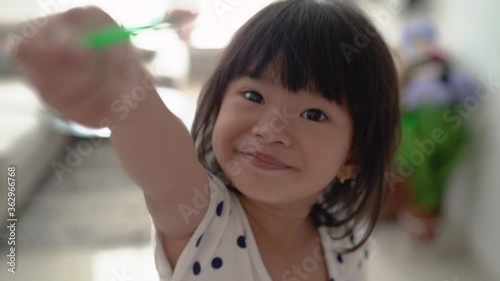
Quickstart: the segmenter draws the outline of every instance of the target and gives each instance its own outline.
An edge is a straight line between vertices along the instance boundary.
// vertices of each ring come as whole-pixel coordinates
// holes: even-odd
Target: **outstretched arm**
[[[22,38],[11,52],[13,56],[22,67],[22,71],[35,87],[45,103],[65,117],[90,127],[100,127],[109,126],[112,131],[112,142],[126,170],[144,191],[148,207],[155,223],[165,236],[181,238],[189,237],[201,220],[208,206],[198,206],[198,210],[188,220],[183,218],[179,207],[184,204],[192,206],[195,191],[208,195],[208,177],[197,159],[193,142],[187,130],[182,124],[165,106],[153,86],[145,82],[148,76],[128,42],[95,51],[83,47],[81,37],[88,32],[118,26],[109,16],[97,7],[73,9],[44,19],[45,24],[31,38]],[[120,103],[123,99],[128,102]]]
[[[149,210],[155,223],[162,231],[164,235],[175,237],[184,237],[189,236],[203,218],[207,206],[196,211],[188,218],[182,217],[180,205],[193,207],[193,200],[197,190],[203,194],[208,194],[208,178],[204,169],[197,159],[193,141],[188,131],[180,120],[164,106],[162,101],[155,91],[151,89],[143,101],[140,101],[135,109],[131,109],[129,115],[123,120],[116,123],[111,136],[112,143],[127,171],[143,189]]]

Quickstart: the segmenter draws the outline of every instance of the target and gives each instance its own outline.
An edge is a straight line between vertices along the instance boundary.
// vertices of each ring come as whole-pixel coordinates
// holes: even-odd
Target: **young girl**
[[[343,3],[323,0],[290,0],[273,3],[258,13],[237,32],[202,91],[191,135],[178,119],[164,106],[128,43],[101,51],[86,50],[77,40],[82,33],[113,24],[109,16],[97,8],[77,9],[49,18],[48,23],[30,41],[18,45],[16,57],[46,102],[67,117],[88,126],[108,126],[112,131],[112,142],[125,168],[142,189],[153,221],[156,265],[162,280],[176,281],[195,280],[315,280],[365,280],[363,273],[369,252],[364,245],[374,227],[386,188],[385,173],[390,165],[397,141],[399,121],[399,109],[397,76],[390,52],[375,29],[357,9]],[[137,101],[127,114],[116,114],[114,104],[127,97]]]

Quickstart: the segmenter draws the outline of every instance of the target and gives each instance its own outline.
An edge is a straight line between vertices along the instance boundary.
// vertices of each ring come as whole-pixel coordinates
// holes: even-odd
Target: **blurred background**
[[[500,280],[500,185],[497,179],[500,163],[500,125],[500,21],[497,14],[500,9],[500,2],[496,0],[469,1],[353,0],[368,14],[392,49],[401,77],[402,89],[403,137],[393,171],[387,175],[391,186],[381,222],[374,234],[375,249],[369,269],[369,281],[431,281]],[[151,224],[141,191],[127,176],[108,141],[109,130],[87,128],[63,119],[45,107],[0,49],[0,226],[0,280],[148,281],[157,280],[150,240]],[[123,25],[141,25],[163,17],[170,9],[179,8],[197,11],[198,15],[194,22],[187,24],[181,36],[168,29],[138,35],[133,41],[145,63],[158,80],[158,90],[167,105],[189,127],[192,121],[197,97],[204,82],[214,68],[218,56],[237,28],[271,0],[192,0],[188,1],[150,0],[135,1],[131,0],[0,0],[0,46],[5,47],[14,41],[29,38],[41,23],[31,19],[78,6],[93,4],[102,7]],[[16,274],[8,273],[7,168],[16,165]]]

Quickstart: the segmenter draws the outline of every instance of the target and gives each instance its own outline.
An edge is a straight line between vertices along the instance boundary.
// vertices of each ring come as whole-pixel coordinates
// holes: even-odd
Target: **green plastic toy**
[[[160,20],[157,20],[147,25],[136,27],[132,27],[114,26],[105,28],[87,33],[82,36],[81,40],[83,45],[88,48],[97,50],[106,48],[106,47],[122,43],[128,41],[132,37],[136,35],[141,31],[145,30],[158,29],[168,26],[168,22],[165,18]]]

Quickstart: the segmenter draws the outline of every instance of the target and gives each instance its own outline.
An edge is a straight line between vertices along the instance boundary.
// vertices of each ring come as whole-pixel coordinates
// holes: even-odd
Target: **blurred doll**
[[[474,85],[466,75],[454,69],[446,57],[443,50],[436,45],[437,37],[435,27],[428,23],[411,26],[405,30],[403,37],[402,52],[406,62],[402,77],[402,139],[396,161],[400,178],[404,179],[404,183],[398,183],[399,187],[406,188],[408,196],[406,207],[398,211],[399,220],[402,226],[409,234],[411,238],[418,241],[434,239],[438,228],[443,194],[449,177],[451,173],[459,161],[467,138],[466,128],[462,125],[457,127],[450,117],[456,114],[457,104],[461,104],[465,97],[474,94]],[[399,191],[402,195],[406,193]]]

